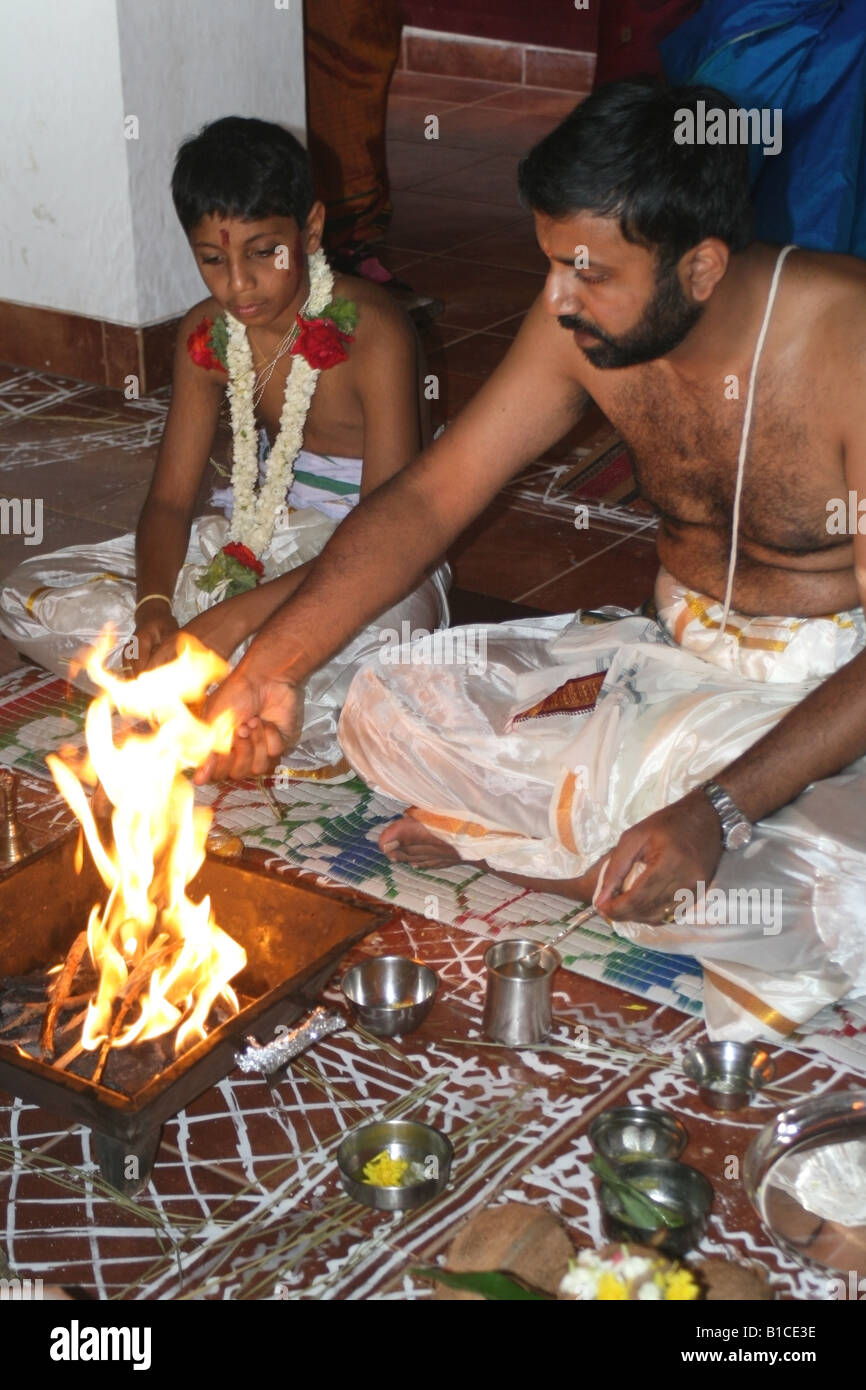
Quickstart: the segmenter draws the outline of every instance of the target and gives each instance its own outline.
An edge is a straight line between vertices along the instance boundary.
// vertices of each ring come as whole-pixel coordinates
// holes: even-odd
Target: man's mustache
[[[587,333],[597,337],[603,341],[606,341],[605,337],[596,326],[587,323],[578,317],[572,316],[558,316],[558,322],[563,328],[571,331]]]

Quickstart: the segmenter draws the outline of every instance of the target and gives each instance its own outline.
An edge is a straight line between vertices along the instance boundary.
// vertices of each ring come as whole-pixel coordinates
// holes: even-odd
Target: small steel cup
[[[612,1240],[630,1242],[653,1247],[674,1258],[683,1255],[699,1243],[705,1229],[713,1200],[713,1187],[705,1176],[692,1167],[672,1160],[646,1159],[629,1164],[627,1171],[629,1180],[656,1202],[663,1204],[678,1215],[680,1224],[669,1227],[661,1224],[653,1230],[633,1223],[623,1207],[621,1196],[603,1181],[599,1191],[603,1229]]]
[[[688,1143],[688,1133],[681,1121],[673,1114],[643,1105],[615,1107],[604,1111],[593,1120],[589,1130],[590,1143],[596,1151],[614,1163],[628,1163],[649,1159],[676,1160]]]
[[[756,1092],[772,1080],[775,1072],[774,1065],[766,1050],[759,1044],[723,1041],[698,1044],[689,1049],[683,1060],[683,1071],[698,1087],[700,1098],[709,1108],[728,1111],[749,1107]]]
[[[512,939],[494,944],[485,952],[484,961],[488,971],[483,1027],[486,1037],[513,1047],[527,1046],[541,1042],[548,1036],[552,1024],[551,977],[561,964],[560,955],[550,947],[538,948],[538,943],[523,939]],[[524,974],[517,962],[530,951],[535,952],[531,966]]]

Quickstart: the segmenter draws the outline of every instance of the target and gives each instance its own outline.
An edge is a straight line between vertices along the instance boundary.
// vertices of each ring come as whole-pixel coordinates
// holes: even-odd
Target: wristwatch
[[[753,834],[753,825],[739,809],[726,791],[714,781],[710,780],[701,785],[699,789],[705,793],[721,821],[723,845],[726,850],[737,850],[745,848],[751,841]]]

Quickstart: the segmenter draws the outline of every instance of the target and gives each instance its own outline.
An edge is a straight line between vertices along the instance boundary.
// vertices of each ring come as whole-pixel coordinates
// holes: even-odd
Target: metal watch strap
[[[753,828],[752,824],[725,790],[714,781],[710,780],[701,785],[700,790],[704,792],[717,814],[721,824],[724,849],[734,850],[743,848],[751,841]]]

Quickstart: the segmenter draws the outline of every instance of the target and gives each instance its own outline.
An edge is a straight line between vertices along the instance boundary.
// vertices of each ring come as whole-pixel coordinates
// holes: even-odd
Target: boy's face
[[[189,240],[205,285],[221,307],[244,324],[288,331],[307,291],[306,256],[319,249],[325,210],[320,202],[313,207],[303,231],[292,217],[273,216],[253,221],[208,214],[192,228]]]

